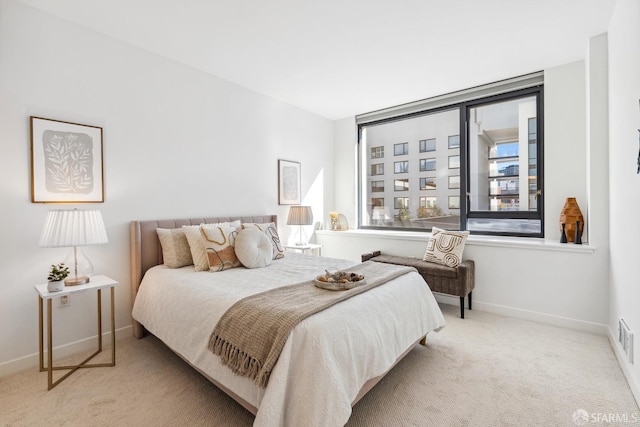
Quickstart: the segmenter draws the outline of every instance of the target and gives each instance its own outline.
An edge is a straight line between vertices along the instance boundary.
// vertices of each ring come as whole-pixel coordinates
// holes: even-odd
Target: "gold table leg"
[[[104,363],[86,364],[103,350],[102,341],[102,321],[101,298],[101,289],[97,290],[98,343],[98,349],[77,365],[53,366],[52,317],[52,298],[47,299],[47,365],[44,366],[44,342],[43,332],[44,326],[43,305],[43,301],[42,297],[38,296],[39,316],[39,369],[41,372],[46,370],[48,374],[48,390],[50,390],[80,368],[109,367],[115,366],[115,304],[114,298],[115,294],[115,288],[111,286],[111,329],[112,341],[111,362]],[[70,370],[57,380],[53,381],[53,370]]]

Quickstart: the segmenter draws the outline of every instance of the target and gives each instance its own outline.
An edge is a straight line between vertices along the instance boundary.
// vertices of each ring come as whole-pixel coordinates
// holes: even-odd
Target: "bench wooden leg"
[[[464,319],[464,297],[460,297],[460,314],[462,319]]]
[[[470,311],[472,308],[472,293],[471,291],[468,295],[468,307]]]

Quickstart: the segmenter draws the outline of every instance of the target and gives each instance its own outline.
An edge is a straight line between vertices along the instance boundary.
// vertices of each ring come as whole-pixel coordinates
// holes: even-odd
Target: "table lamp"
[[[287,222],[288,225],[295,225],[299,226],[299,237],[298,241],[296,245],[300,246],[304,246],[308,243],[302,237],[303,230],[303,226],[313,224],[313,217],[312,210],[310,206],[292,206],[289,211]]]
[[[74,247],[64,263],[71,268],[72,272],[65,281],[65,285],[69,286],[85,284],[90,281],[89,277],[93,272],[93,267],[90,261],[78,247],[88,245],[103,244],[108,242],[105,226],[100,211],[96,210],[55,210],[49,211],[43,228],[39,243],[39,247]]]

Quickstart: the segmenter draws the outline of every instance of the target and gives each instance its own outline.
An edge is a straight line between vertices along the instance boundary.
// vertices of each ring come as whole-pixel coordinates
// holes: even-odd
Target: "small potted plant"
[[[62,291],[64,288],[64,279],[69,275],[69,270],[64,263],[56,264],[51,265],[48,277],[48,284],[47,288],[49,292],[53,292]]]

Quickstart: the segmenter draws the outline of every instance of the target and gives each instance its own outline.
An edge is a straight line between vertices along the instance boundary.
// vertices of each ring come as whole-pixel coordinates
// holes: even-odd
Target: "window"
[[[543,176],[543,76],[541,72],[475,88],[362,115],[357,117],[359,144],[359,227],[408,228],[430,230],[434,225],[453,230],[468,230],[475,234],[504,235],[531,237],[543,237],[544,200],[542,192]],[[393,188],[374,185],[368,176],[374,175],[375,160],[370,160],[371,147],[394,150],[394,154],[406,156],[403,161],[394,162],[394,174],[407,174],[394,182]],[[373,223],[373,207],[368,202],[373,194],[386,200],[386,205],[403,211],[376,213],[383,221]],[[412,142],[398,144],[397,140],[418,142],[418,150],[410,153],[408,147]],[[394,192],[403,191],[403,197],[395,197]],[[376,172],[384,173],[381,165],[376,167]],[[402,217],[412,221],[398,221]],[[410,181],[420,185],[409,186]]]
[[[384,156],[384,148],[383,146],[379,146],[377,147],[372,147],[371,150],[371,157],[372,159],[383,158]]]
[[[376,180],[378,181],[371,181],[371,192],[384,192],[384,181],[380,180]]]
[[[408,153],[408,142],[404,143],[395,144],[394,147],[394,154],[395,156],[402,155],[407,155]]]
[[[537,193],[541,185],[538,174],[541,164],[541,143],[537,129],[541,122],[539,115],[541,108],[540,91],[527,91],[517,96],[501,96],[479,101],[466,106],[466,113],[469,120],[468,144],[469,156],[468,174],[469,178],[469,204],[467,208],[467,229],[474,231],[542,236],[542,207]]]
[[[460,156],[458,155],[454,155],[456,156],[449,156],[448,159],[448,168],[451,169],[459,168],[460,166]]]
[[[394,182],[394,190],[397,191],[408,191],[409,189],[409,179],[395,179]]]
[[[371,167],[371,175],[384,175],[384,164],[372,164]]]
[[[394,173],[408,173],[409,171],[409,162],[407,161],[401,161],[399,162],[394,162]]]
[[[407,197],[395,197],[394,200],[394,208],[397,209],[407,209],[409,205],[409,198]]]
[[[428,139],[426,140],[420,140],[419,143],[419,152],[429,152],[436,151],[436,139]]]
[[[451,209],[460,209],[460,196],[449,196],[448,199],[448,208]]]
[[[436,204],[437,198],[435,197],[422,196],[419,200],[419,206],[425,208],[432,208],[436,206]]]
[[[420,159],[420,171],[435,171],[436,169],[436,159]]]
[[[370,204],[372,208],[379,207],[384,207],[384,198],[372,198],[370,202]]]
[[[436,189],[436,182],[434,178],[420,178],[420,190]]]

